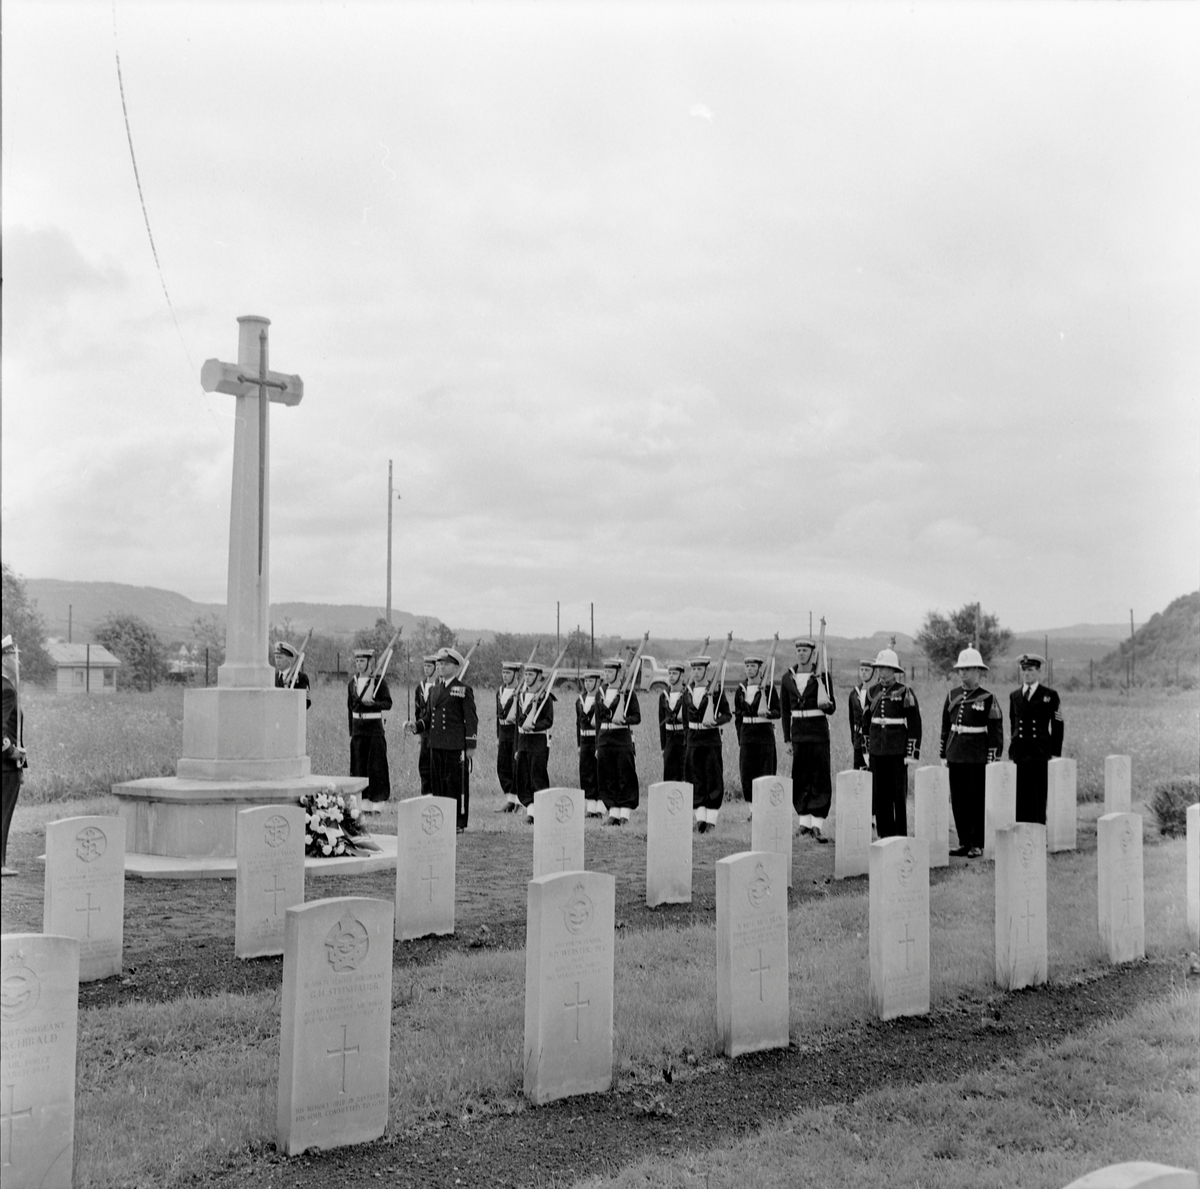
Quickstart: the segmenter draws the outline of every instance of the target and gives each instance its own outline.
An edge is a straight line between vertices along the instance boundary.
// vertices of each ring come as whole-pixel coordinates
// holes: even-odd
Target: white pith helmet
[[[888,668],[902,673],[906,670],[900,664],[896,652],[891,649],[883,649],[878,654],[874,662],[875,668]]]
[[[953,668],[957,670],[969,668],[976,668],[988,671],[989,667],[985,664],[979,651],[972,647],[961,650],[957,661]]]

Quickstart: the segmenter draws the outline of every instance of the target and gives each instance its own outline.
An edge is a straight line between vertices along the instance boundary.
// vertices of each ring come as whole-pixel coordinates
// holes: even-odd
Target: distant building
[[[187,683],[193,680],[200,667],[186,644],[182,644],[178,651],[168,663],[168,680],[178,683]]]
[[[97,694],[110,694],[116,689],[116,670],[121,661],[100,644],[67,643],[60,640],[48,640],[44,646],[57,670],[55,691],[60,694],[88,693]]]

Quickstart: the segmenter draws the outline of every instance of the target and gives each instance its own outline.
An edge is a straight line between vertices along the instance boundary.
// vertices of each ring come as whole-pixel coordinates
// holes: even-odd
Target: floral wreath
[[[361,810],[355,801],[348,802],[331,787],[327,789],[303,794],[300,798],[300,805],[305,811],[305,855],[313,857],[334,857],[359,854],[369,849],[361,844],[356,839],[366,840],[367,832],[362,823]]]

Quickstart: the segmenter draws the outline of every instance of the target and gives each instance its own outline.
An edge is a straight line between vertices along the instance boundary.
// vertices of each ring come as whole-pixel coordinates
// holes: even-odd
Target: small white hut
[[[57,667],[56,692],[60,694],[88,693],[97,694],[111,694],[116,688],[116,670],[121,661],[100,644],[68,643],[58,640],[48,640],[44,647]]]

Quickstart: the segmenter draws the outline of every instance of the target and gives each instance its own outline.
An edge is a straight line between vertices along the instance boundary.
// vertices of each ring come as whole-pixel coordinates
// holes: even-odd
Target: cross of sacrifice
[[[905,937],[899,940],[898,944],[905,946],[905,966],[906,972],[911,971],[910,959],[911,951],[911,947],[915,944],[916,938],[911,935],[909,923],[905,921]]]
[[[273,875],[273,887],[263,889],[264,893],[273,894],[274,900],[272,915],[278,916],[278,895],[287,890],[286,886],[281,889],[278,885],[280,877],[279,872]]]
[[[758,974],[759,980],[760,1002],[764,1000],[764,995],[763,976],[765,972],[769,972],[771,968],[769,964],[763,964],[763,952],[761,947],[758,948],[758,967],[751,967],[750,974]]]
[[[580,981],[575,981],[575,1002],[569,1002],[564,1004],[565,1010],[575,1010],[575,1041],[577,1044],[580,1040],[580,1011],[582,1007],[590,1006],[590,1000],[580,1000]]]
[[[421,877],[421,882],[428,883],[428,902],[432,904],[433,886],[436,882],[440,882],[440,877],[433,876],[433,866],[430,862],[428,875]]]
[[[340,1094],[345,1094],[346,1090],[347,1055],[358,1055],[360,1051],[359,1046],[349,1047],[346,1042],[348,1025],[342,1024],[343,1035],[341,1048],[336,1050],[332,1049],[327,1049],[327,1057],[341,1057],[342,1061]]]
[[[7,1084],[5,1088],[8,1098],[8,1103],[0,1113],[0,1125],[3,1125],[3,1136],[6,1140],[6,1153],[3,1159],[3,1167],[10,1167],[13,1163],[12,1159],[14,1139],[13,1124],[17,1119],[32,1119],[33,1113],[33,1108],[15,1109],[15,1084]]]
[[[76,913],[85,913],[86,931],[86,936],[90,939],[90,932],[91,914],[101,912],[101,906],[91,904],[92,894],[87,892],[87,906],[76,908]]]

